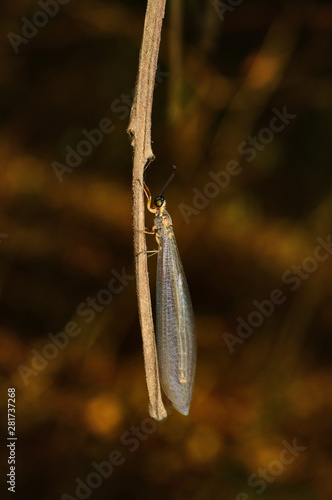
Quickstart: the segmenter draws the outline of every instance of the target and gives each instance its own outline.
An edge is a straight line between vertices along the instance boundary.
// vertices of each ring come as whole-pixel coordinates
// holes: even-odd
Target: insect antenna
[[[157,198],[163,197],[162,196],[163,194],[171,182],[175,175],[177,170],[177,168],[174,164],[173,166],[173,170],[171,175],[167,181],[165,185]]]

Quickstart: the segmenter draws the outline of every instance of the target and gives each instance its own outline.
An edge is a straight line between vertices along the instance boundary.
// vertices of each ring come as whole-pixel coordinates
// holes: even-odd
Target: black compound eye
[[[157,196],[159,197],[155,198],[154,202],[156,206],[156,207],[161,208],[164,203],[165,200],[163,196]]]

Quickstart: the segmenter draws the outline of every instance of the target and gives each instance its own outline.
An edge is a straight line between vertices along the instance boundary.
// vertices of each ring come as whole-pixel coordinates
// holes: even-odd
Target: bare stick
[[[159,378],[149,283],[147,263],[146,242],[144,231],[145,227],[145,209],[143,187],[143,176],[145,166],[154,159],[151,144],[151,117],[154,87],[162,24],[166,0],[148,0],[139,62],[139,66],[134,99],[128,130],[133,148],[133,221],[136,280],[139,314],[143,343],[144,359],[149,400],[149,414],[158,421],[165,418],[167,414],[162,401]]]

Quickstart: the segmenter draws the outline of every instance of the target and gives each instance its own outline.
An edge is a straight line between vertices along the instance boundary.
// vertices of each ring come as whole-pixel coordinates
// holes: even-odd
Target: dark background
[[[197,321],[198,363],[192,406],[188,418],[173,412],[166,420],[154,424],[149,415],[134,279],[121,286],[108,305],[82,316],[82,304],[106,288],[115,271],[134,276],[131,219],[131,149],[126,131],[129,118],[130,96],[135,84],[146,1],[100,2],[69,0],[24,43],[9,33],[21,36],[24,25],[42,10],[37,1],[18,0],[1,5],[1,120],[0,249],[1,436],[7,437],[7,387],[16,387],[16,453],[17,499],[84,498],[76,495],[77,477],[85,482],[94,469],[92,463],[106,461],[114,450],[120,451],[123,463],[85,498],[272,500],[326,500],[332,497],[331,340],[332,257],[320,262],[308,259],[331,232],[332,6],[327,2],[271,2],[245,1],[225,13],[223,22],[211,0],[169,2],[166,8],[153,110],[152,140],[156,160],[148,169],[147,182],[156,196],[176,164],[179,172],[167,191],[167,207],[171,214],[191,293]],[[97,129],[105,117],[112,121],[113,129],[71,170],[57,176],[54,161],[65,166],[68,147],[76,151],[84,137],[83,130]],[[221,173],[231,160],[239,162],[239,171],[223,189],[209,188],[210,172]],[[285,300],[264,318],[252,314],[263,301],[269,300],[273,289],[280,289]],[[274,136],[265,131],[276,111],[297,115]],[[288,465],[277,462],[285,444],[295,442],[304,449]],[[49,337],[70,328],[70,322],[76,323],[76,337],[62,336],[67,346],[57,350]],[[241,154],[238,146],[250,136],[272,139],[266,144],[260,141],[251,154]],[[245,339],[238,336],[239,321],[249,319],[257,322]],[[3,439],[2,497],[6,496],[7,450]],[[269,480],[247,479],[259,469],[267,469]],[[154,298],[155,257],[149,259],[152,294]],[[55,354],[53,359],[34,361],[35,352]],[[239,338],[231,350],[227,345],[225,332]],[[194,193],[209,193],[209,197],[194,206]],[[293,266],[301,266],[302,276],[295,287]],[[185,220],[183,204],[196,210]],[[154,249],[155,241],[151,235],[147,244]]]

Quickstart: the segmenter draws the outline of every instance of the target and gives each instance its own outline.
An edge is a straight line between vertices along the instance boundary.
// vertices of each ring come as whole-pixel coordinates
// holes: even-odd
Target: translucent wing
[[[169,214],[165,211],[162,217],[156,217],[155,221],[160,247],[158,255],[157,270],[157,341],[158,361],[161,381],[164,392],[178,411],[184,415],[188,415],[192,395],[196,361],[196,341],[193,309],[186,279],[180,258]]]

